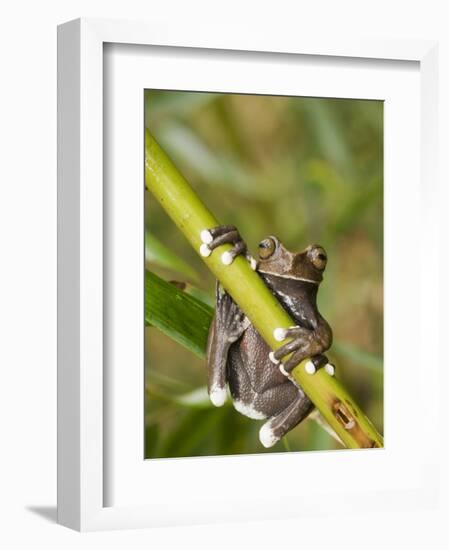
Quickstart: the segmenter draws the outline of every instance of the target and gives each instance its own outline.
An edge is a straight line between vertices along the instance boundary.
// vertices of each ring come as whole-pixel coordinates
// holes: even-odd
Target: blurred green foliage
[[[210,209],[222,222],[235,224],[253,252],[263,237],[274,233],[292,250],[299,250],[311,243],[319,243],[328,251],[329,263],[318,296],[320,311],[333,327],[334,344],[328,354],[337,366],[337,374],[379,430],[383,430],[383,103],[379,101],[265,96],[163,91],[145,91],[145,123]],[[259,422],[241,416],[229,404],[217,410],[208,403],[206,388],[206,361],[155,327],[145,328],[146,458],[330,449],[340,447],[313,421],[303,422],[270,450],[263,449],[258,440]],[[187,291],[212,306],[215,280],[158,204],[145,193],[146,266],[165,280],[188,282]]]

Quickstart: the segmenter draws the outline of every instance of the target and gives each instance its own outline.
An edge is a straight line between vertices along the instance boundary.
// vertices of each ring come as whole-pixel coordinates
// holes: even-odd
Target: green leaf
[[[192,296],[201,302],[215,309],[215,295],[208,292],[193,285],[186,284],[184,290],[188,294]]]
[[[201,357],[205,357],[208,333],[213,314],[213,308],[179,289],[174,285],[163,280],[150,271],[146,271],[145,276],[145,323],[156,327],[182,345],[186,347]]]
[[[190,265],[177,255],[151,234],[146,231],[145,234],[145,259],[146,261],[183,274],[193,280],[198,281],[198,275],[194,269]]]

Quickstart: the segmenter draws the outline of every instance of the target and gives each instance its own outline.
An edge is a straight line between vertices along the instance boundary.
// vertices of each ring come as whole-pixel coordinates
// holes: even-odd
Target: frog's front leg
[[[334,366],[327,362],[323,366],[320,357],[326,357],[322,355],[330,346],[332,342],[332,332],[329,326],[325,320],[321,318],[315,329],[307,329],[300,326],[292,327],[288,329],[275,329],[274,336],[276,340],[282,341],[288,338],[292,338],[290,341],[279,348],[275,351],[270,353],[270,359],[276,364],[280,364],[280,368],[287,374],[291,372],[295,366],[308,357],[311,358],[317,357],[317,361],[312,361],[306,365],[306,371],[310,374],[314,374],[318,367],[325,366],[325,370],[332,376],[334,373]],[[290,358],[281,363],[282,358],[290,354]]]
[[[200,253],[203,257],[207,257],[218,247],[224,244],[232,244],[233,248],[222,253],[221,260],[224,265],[230,265],[238,255],[244,254],[250,263],[252,269],[255,270],[257,266],[257,263],[247,251],[246,243],[244,242],[235,226],[231,225],[222,225],[211,228],[202,230],[200,236],[202,243],[200,247]]]

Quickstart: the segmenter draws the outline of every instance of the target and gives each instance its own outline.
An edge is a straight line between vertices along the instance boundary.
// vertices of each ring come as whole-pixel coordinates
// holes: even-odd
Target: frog
[[[292,252],[273,234],[259,242],[257,260],[249,254],[247,246],[234,225],[221,225],[203,230],[199,233],[201,238],[200,255],[207,257],[223,244],[230,243],[232,248],[221,253],[221,262],[227,267],[240,255],[244,255],[258,274],[294,321],[295,325],[288,328],[275,328],[273,335],[276,341],[284,343],[273,351],[223,286],[217,280],[215,297],[216,305],[208,335],[207,348],[208,392],[211,403],[220,408],[228,398],[227,385],[235,410],[252,419],[265,421],[259,431],[259,439],[264,448],[270,448],[312,413],[315,406],[292,375],[292,371],[298,364],[307,359],[304,369],[307,374],[313,375],[323,367],[329,376],[334,376],[335,368],[324,353],[332,346],[332,331],[330,325],[321,315],[317,306],[317,294],[327,263],[327,254],[322,246],[314,244],[299,252]]]

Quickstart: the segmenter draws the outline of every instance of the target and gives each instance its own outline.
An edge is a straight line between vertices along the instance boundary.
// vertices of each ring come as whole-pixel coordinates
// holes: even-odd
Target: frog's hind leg
[[[212,403],[216,406],[222,406],[226,399],[226,367],[228,359],[228,354],[230,346],[239,339],[249,325],[249,321],[227,292],[217,282],[216,291],[216,308],[214,317],[209,332],[207,351],[208,381],[208,392]]]
[[[261,428],[259,432],[259,438],[263,446],[267,448],[271,447],[279,441],[283,436],[297,425],[310,414],[314,407],[313,403],[310,400],[300,388],[298,388],[298,397],[292,402],[282,411],[275,416],[271,417]]]

